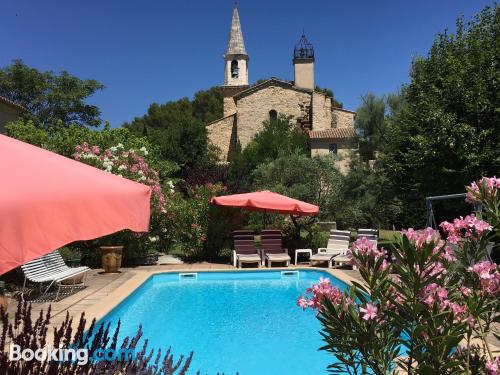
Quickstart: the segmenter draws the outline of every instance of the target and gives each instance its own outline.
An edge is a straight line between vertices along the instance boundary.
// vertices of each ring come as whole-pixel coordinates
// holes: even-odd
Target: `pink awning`
[[[0,135],[0,274],[1,274],[73,241],[93,239],[125,229],[129,229],[136,232],[147,232],[149,225],[151,188],[140,184],[17,140]]]
[[[211,202],[216,205],[234,207],[238,207],[247,210],[267,212],[274,212],[283,214],[302,215],[316,215],[320,211],[318,206],[269,191],[259,191],[250,193],[238,194],[224,196],[214,197]]]

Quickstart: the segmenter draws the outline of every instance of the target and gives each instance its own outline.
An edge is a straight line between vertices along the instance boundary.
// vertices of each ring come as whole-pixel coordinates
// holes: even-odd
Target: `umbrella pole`
[[[263,229],[267,228],[266,227],[267,216],[267,212],[265,210],[263,213]]]

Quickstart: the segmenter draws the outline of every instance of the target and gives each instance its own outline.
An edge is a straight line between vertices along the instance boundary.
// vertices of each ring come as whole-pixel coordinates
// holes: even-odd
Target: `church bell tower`
[[[233,96],[242,91],[248,88],[248,67],[249,57],[245,48],[237,5],[235,2],[233,10],[232,20],[226,52],[224,56],[225,70],[223,90],[224,102],[224,117],[236,113],[236,105]]]
[[[245,49],[243,37],[238,10],[236,2],[233,11],[231,26],[227,48],[227,50],[224,56],[225,66],[225,75],[224,86],[248,86],[248,65],[249,57]]]
[[[293,62],[294,68],[294,85],[297,87],[314,90],[315,86],[314,77],[314,49],[312,44],[307,39],[304,33],[303,33],[299,41],[294,48]]]

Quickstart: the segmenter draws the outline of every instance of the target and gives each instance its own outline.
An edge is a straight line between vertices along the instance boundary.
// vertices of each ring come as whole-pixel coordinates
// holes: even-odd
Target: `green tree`
[[[308,139],[307,135],[296,125],[291,123],[290,119],[281,116],[276,120],[263,122],[263,130],[256,134],[254,136],[248,145],[241,151],[239,144],[232,153],[230,158],[231,164],[228,177],[228,183],[231,190],[236,191],[249,190],[251,187],[253,179],[252,173],[259,164],[271,162],[279,157],[288,156],[296,153],[305,155],[309,153]]]
[[[222,117],[222,93],[220,89],[215,87],[205,91],[200,91],[195,94],[193,101],[186,98],[161,104],[155,103],[151,104],[144,116],[135,118],[131,123],[125,123],[124,126],[136,134],[144,135],[154,144],[158,145],[163,158],[174,162],[186,170],[197,165],[211,164],[215,158],[213,150],[209,149],[206,127],[206,123]]]
[[[483,175],[495,175],[500,169],[500,134],[497,127],[500,122],[500,7],[496,4],[491,7],[487,7],[467,24],[461,18],[457,22],[456,34],[445,32],[438,35],[427,57],[414,60],[411,72],[411,83],[401,91],[404,99],[397,102],[395,110],[388,120],[387,141],[376,168],[387,176],[393,187],[394,195],[402,201],[404,209],[399,219],[403,226],[421,226],[425,223],[424,196],[463,192],[467,182]]]
[[[374,160],[376,156],[376,151],[379,150],[385,136],[385,103],[383,98],[377,98],[372,92],[362,96],[362,104],[356,113],[356,117],[355,126],[359,135],[359,151],[361,158],[365,161]]]
[[[129,124],[125,124],[125,127],[137,134],[145,134],[147,138],[159,147],[162,158],[173,161],[182,167],[188,167],[200,162],[207,150],[207,139],[206,128],[199,120],[194,117],[192,109],[192,103],[186,98],[173,102],[169,102],[162,105],[154,103],[149,107],[147,114],[140,118],[136,118]]]
[[[305,154],[301,153],[294,153],[290,155],[281,156],[274,160],[267,163],[260,164],[253,172],[254,183],[254,187],[258,189],[267,189],[273,191],[320,206],[320,217],[324,219],[333,219],[333,214],[332,209],[339,201],[343,183],[343,177],[336,165],[336,159],[329,156],[311,158]]]
[[[193,115],[200,121],[204,124],[207,124],[223,117],[223,95],[221,87],[213,87],[208,90],[199,91],[195,93],[194,98],[192,103],[193,107]]]
[[[13,60],[12,64],[0,69],[0,95],[21,105],[26,109],[24,116],[28,119],[33,120],[35,124],[44,127],[59,120],[65,125],[71,124],[97,126],[101,123],[99,107],[86,103],[86,100],[98,90],[102,90],[104,86],[95,80],[82,80],[62,70],[58,75],[51,71],[41,72],[24,64],[21,60]]]

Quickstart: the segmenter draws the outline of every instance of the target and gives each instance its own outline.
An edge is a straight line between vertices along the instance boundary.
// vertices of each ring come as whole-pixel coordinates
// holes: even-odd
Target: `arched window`
[[[277,120],[278,116],[278,115],[277,111],[273,109],[269,111],[269,120],[272,121]]]
[[[231,63],[231,77],[234,78],[238,78],[239,74],[239,70],[238,63],[236,60],[233,60]]]

